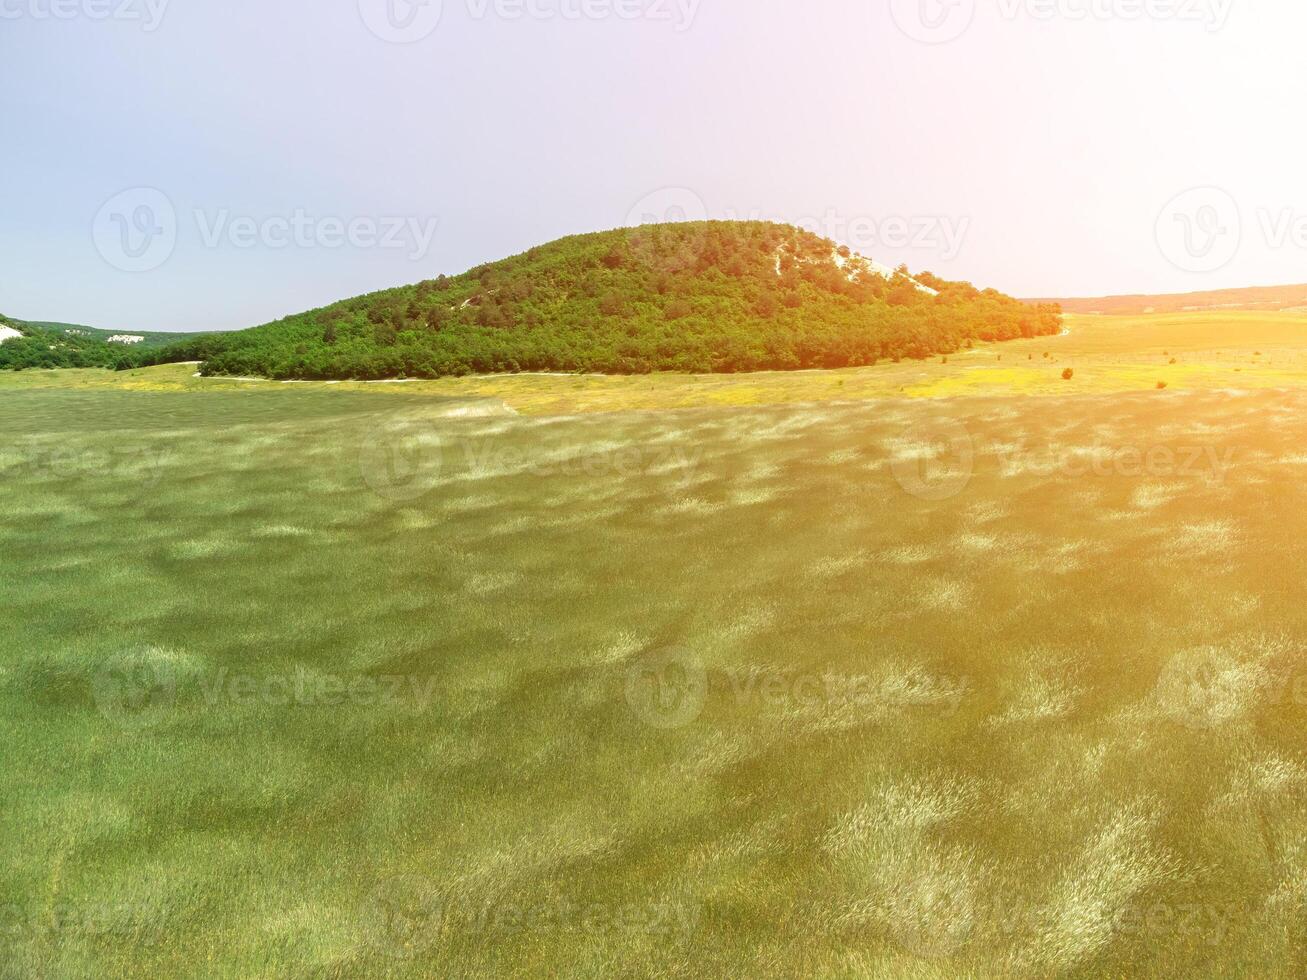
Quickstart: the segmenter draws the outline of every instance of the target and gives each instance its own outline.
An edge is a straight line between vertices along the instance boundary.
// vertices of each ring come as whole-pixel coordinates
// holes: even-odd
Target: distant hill
[[[79,335],[127,347],[134,347],[142,349],[154,349],[167,347],[211,335],[212,332],[179,332],[126,330],[116,331],[75,324],[51,322],[27,321],[30,326],[47,331],[69,335]]]
[[[153,363],[161,359],[184,359],[185,347],[202,342],[209,335],[159,332],[118,332],[73,324],[25,321],[0,316],[0,369],[112,367],[131,367],[143,362]]]
[[[1307,285],[1284,286],[1256,287],[1175,294],[1147,295],[1126,295],[1094,298],[1032,299],[1025,301],[1034,304],[1058,303],[1067,313],[1135,314],[1191,312],[1215,312],[1225,310],[1272,311],[1307,310]]]
[[[789,226],[759,222],[700,222],[660,225],[573,236],[464,273],[350,299],[244,331],[206,338],[203,373],[325,379],[416,377],[523,371],[642,373],[655,371],[714,372],[839,367],[952,352],[973,342],[1052,334],[1061,329],[1056,307],[1033,308],[998,292],[878,265],[814,234]]]

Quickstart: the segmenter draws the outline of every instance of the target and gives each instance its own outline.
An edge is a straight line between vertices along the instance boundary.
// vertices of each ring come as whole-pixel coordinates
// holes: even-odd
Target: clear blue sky
[[[622,226],[645,197],[667,187],[654,209],[804,221],[881,259],[1027,295],[1173,290],[1307,280],[1307,241],[1295,241],[1293,219],[1307,215],[1301,40],[1307,33],[1307,12],[1283,0],[1174,0],[1171,14],[1130,16],[1138,0],[794,0],[460,0],[410,8],[391,0],[0,0],[0,313],[126,329],[240,328],[359,293],[463,269],[566,234]],[[103,236],[136,235],[139,199],[103,207],[133,187],[160,191],[175,212],[175,239],[149,271],[125,272]],[[1212,269],[1205,249],[1192,267],[1157,238],[1192,226],[1242,246]],[[374,248],[365,238],[332,249],[330,219],[367,221],[402,218],[401,248]],[[1179,191],[1211,185],[1226,196],[1185,198],[1190,218],[1162,212]],[[310,223],[299,240],[277,248],[296,213]]]

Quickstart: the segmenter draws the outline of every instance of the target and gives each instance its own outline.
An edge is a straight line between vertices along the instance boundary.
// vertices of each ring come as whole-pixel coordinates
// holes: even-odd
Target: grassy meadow
[[[284,387],[306,390],[367,391],[374,394],[433,395],[448,398],[495,398],[524,415],[553,415],[720,406],[751,406],[891,398],[945,398],[963,395],[1053,395],[1143,392],[1165,384],[1170,390],[1263,389],[1298,385],[1307,377],[1307,314],[1229,312],[1221,313],[1120,316],[1066,315],[1063,335],[978,345],[950,356],[837,370],[758,372],[738,375],[657,373],[644,375],[507,374],[393,382],[312,382],[198,377],[195,364],[175,364],[118,372],[98,370],[31,371],[0,374],[0,391],[39,388],[151,391],[239,391],[266,394]],[[1067,367],[1073,371],[1070,381],[1061,377]]]
[[[786,375],[472,378],[391,386],[197,380],[190,365],[125,372],[26,372],[0,377],[0,590],[0,853],[0,977],[824,976],[829,978],[1299,976],[1307,969],[1307,678],[1303,660],[1307,443],[1307,318],[1291,314],[1068,318],[1066,336],[988,346],[940,361]]]

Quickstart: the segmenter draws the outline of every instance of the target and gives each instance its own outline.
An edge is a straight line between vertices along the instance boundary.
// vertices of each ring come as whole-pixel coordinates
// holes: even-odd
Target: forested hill
[[[89,367],[112,368],[119,366],[120,359],[135,360],[123,345],[110,345],[106,339],[78,331],[65,332],[62,325],[36,325],[0,315],[0,369],[85,368]]]
[[[0,315],[0,369],[95,368],[126,368],[157,361],[194,359],[182,356],[182,344],[194,345],[208,335],[159,332],[118,332],[74,324],[22,321]]]
[[[1055,305],[1028,305],[997,292],[876,264],[816,235],[789,226],[757,222],[700,222],[650,226],[569,237],[463,273],[347,300],[247,330],[168,338],[153,333],[125,339],[85,327],[3,321],[14,333],[0,345],[0,367],[133,367],[156,363],[199,360],[204,374],[316,379],[371,379],[527,371],[630,373],[674,371],[703,373],[845,367],[952,352],[971,343],[1058,333],[1060,309]]]
[[[706,222],[650,226],[570,237],[464,273],[355,298],[244,331],[205,338],[204,349],[185,344],[185,354],[204,357],[204,374],[261,375],[275,378],[366,379],[525,371],[640,373],[655,371],[714,372],[839,367],[951,352],[977,340],[996,340],[1057,333],[1060,311],[1054,306],[1031,307],[998,292],[877,266],[820,237],[792,227],[767,223]]]

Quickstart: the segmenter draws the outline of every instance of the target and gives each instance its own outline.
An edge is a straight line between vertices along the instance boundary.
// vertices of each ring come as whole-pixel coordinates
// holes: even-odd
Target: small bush
[[[677,320],[685,318],[693,314],[693,309],[691,305],[687,300],[678,298],[671,301],[666,305],[664,312],[666,319],[671,320]]]
[[[1068,381],[1072,379],[1074,374],[1073,369],[1067,367],[1062,373],[1062,379]]]

